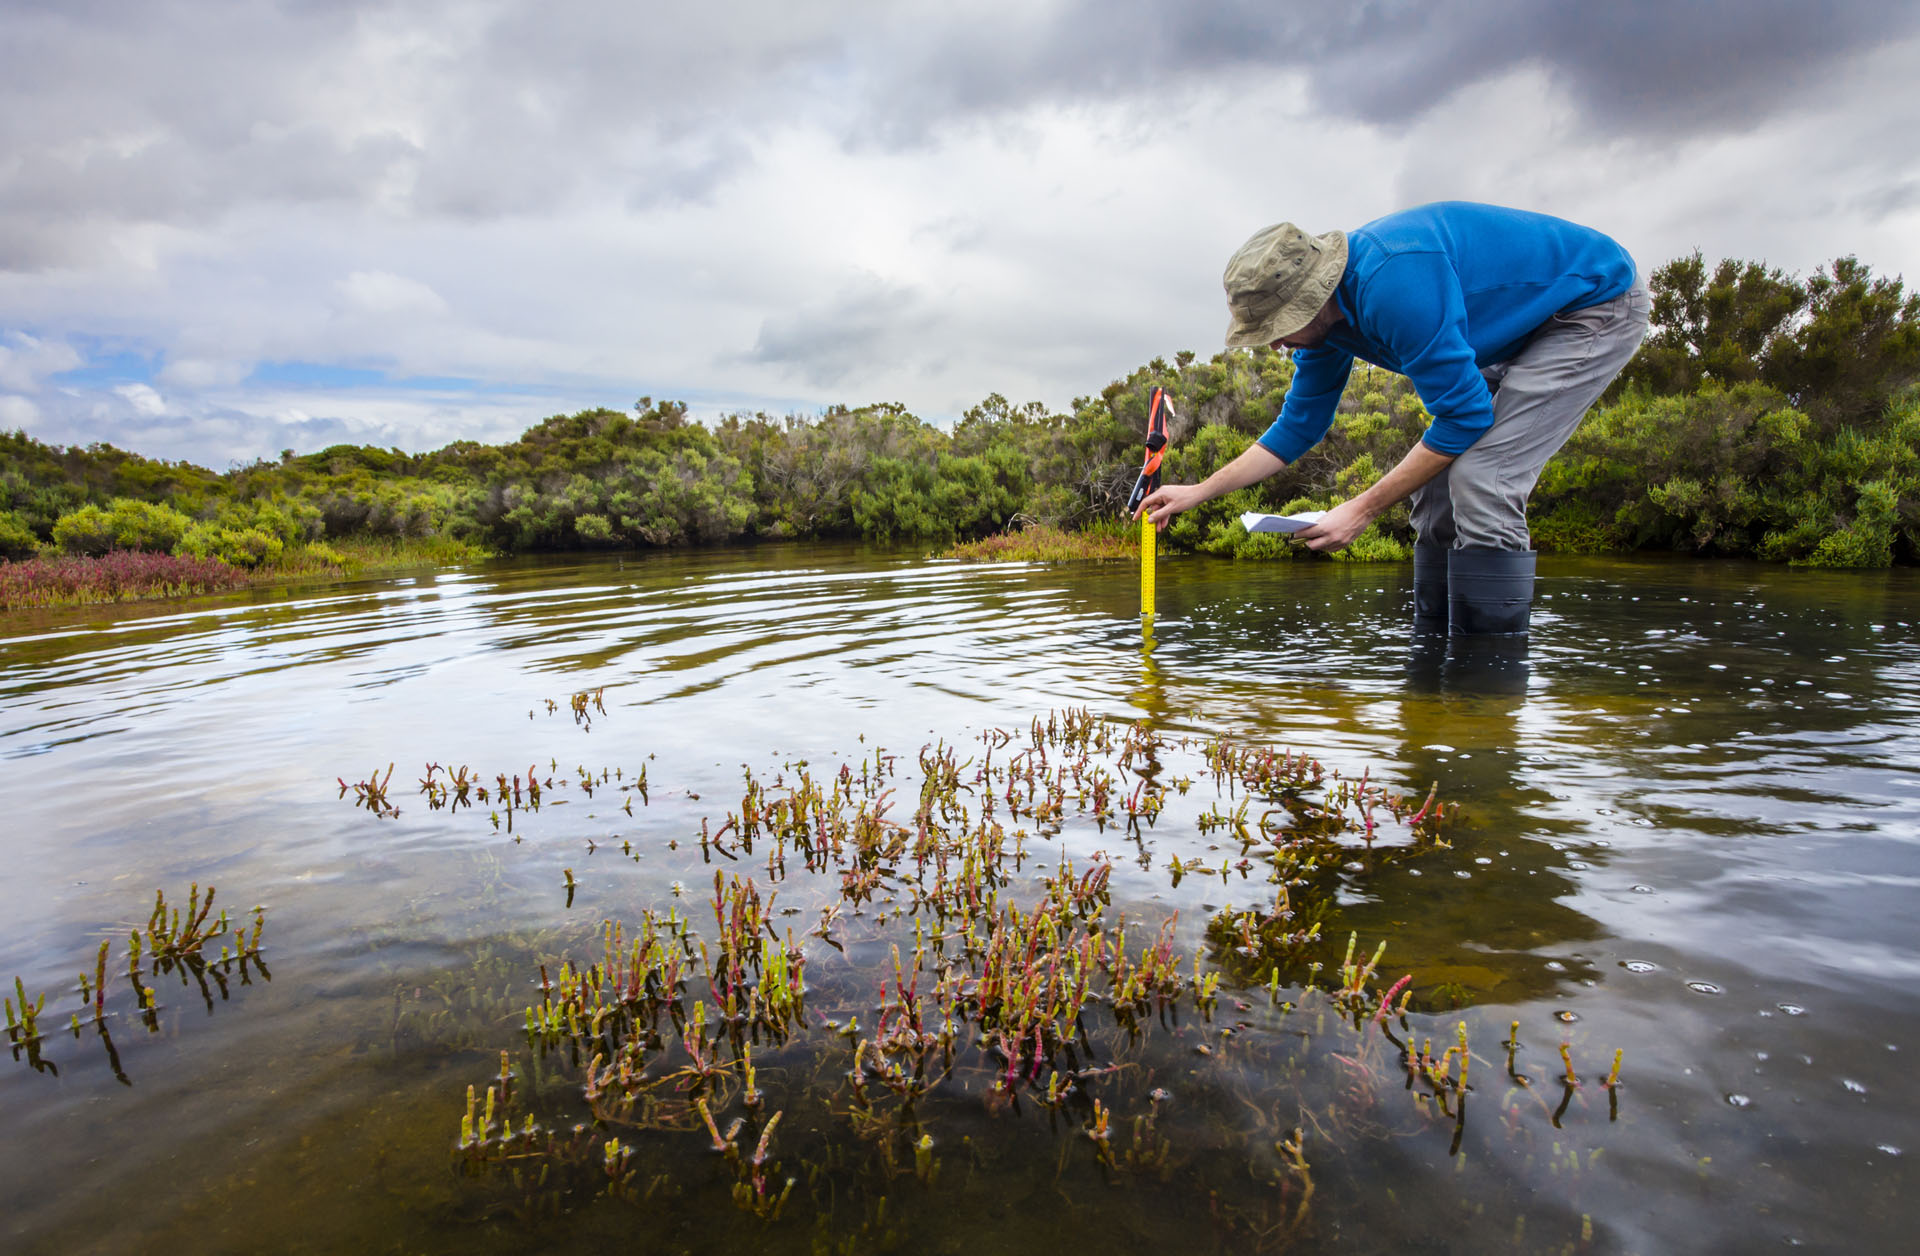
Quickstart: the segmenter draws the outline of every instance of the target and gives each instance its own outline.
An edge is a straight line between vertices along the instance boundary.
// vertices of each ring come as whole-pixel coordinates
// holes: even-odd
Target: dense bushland
[[[463,441],[425,454],[346,445],[216,473],[189,464],[158,462],[107,446],[52,448],[20,433],[0,434],[0,556],[155,551],[262,570],[339,553],[332,546],[426,547],[444,554],[626,548],[770,537],[952,542],[1035,524],[1071,530],[1116,523],[1136,471],[1148,389],[1165,385],[1177,404],[1165,477],[1195,481],[1239,455],[1277,415],[1292,376],[1282,355],[1256,350],[1155,360],[1059,413],[991,395],[945,431],[894,405],[831,408],[819,415],[734,414],[710,426],[689,420],[685,404],[642,398],[631,413],[600,408],[547,419],[502,446]],[[1549,550],[1659,549],[1759,557],[1825,566],[1881,566],[1920,558],[1920,296],[1844,257],[1805,281],[1756,263],[1725,261],[1710,270],[1699,254],[1670,263],[1653,276],[1655,330],[1615,387],[1544,473],[1531,505],[1536,544]],[[1241,557],[1292,557],[1299,548],[1275,536],[1249,536],[1236,522],[1241,511],[1321,509],[1360,491],[1391,467],[1423,432],[1429,416],[1403,377],[1357,366],[1327,439],[1279,476],[1180,516],[1167,532],[1171,546]],[[1343,557],[1402,558],[1411,538],[1404,506],[1387,513]]]

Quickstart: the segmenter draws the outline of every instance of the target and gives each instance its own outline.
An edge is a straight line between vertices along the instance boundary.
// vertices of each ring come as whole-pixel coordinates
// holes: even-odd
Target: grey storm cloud
[[[1319,105],[1333,112],[1346,107],[1363,120],[1390,122],[1419,114],[1459,86],[1518,68],[1538,66],[1569,91],[1589,129],[1655,137],[1720,129],[1739,130],[1791,106],[1802,93],[1827,83],[1853,55],[1920,28],[1920,9],[1883,0],[1721,0],[1717,3],[1629,0],[1600,3],[1483,2],[1401,6],[1407,20],[1394,23],[1357,58],[1352,49],[1334,58],[1330,70],[1314,75]]]
[[[736,24],[715,6],[681,6],[656,14],[637,6],[333,3],[267,5],[233,0],[80,0],[51,4],[26,2],[0,7],[0,264],[15,269],[70,262],[91,229],[143,222],[203,224],[236,205],[349,203],[386,207],[404,216],[494,217],[548,208],[609,180],[627,179],[629,203],[649,205],[701,197],[745,159],[739,131],[786,114],[774,101],[781,64],[806,63],[808,47],[832,29],[797,27],[776,17]]]
[[[95,225],[207,221],[236,204],[360,202],[407,216],[489,217],[538,211],[612,183],[631,207],[701,200],[751,160],[751,137],[802,119],[850,142],[911,147],[946,127],[1050,102],[1122,101],[1149,115],[1191,91],[1231,88],[1233,75],[1285,72],[1301,75],[1318,112],[1390,127],[1420,118],[1457,89],[1522,68],[1540,69],[1565,89],[1587,129],[1648,137],[1750,126],[1828,80],[1850,55],[1920,26],[1920,7],[1875,0],[1561,3],[1556,0],[1399,0],[1339,5],[1220,0],[1111,0],[964,6],[925,3],[525,4],[254,3],[250,0],[11,0],[0,18],[0,267],[27,269],[70,261]]]
[[[1790,106],[1802,91],[1819,87],[1853,54],[1920,29],[1920,7],[1877,0],[1609,0],[1597,4],[1558,0],[1388,0],[1340,5],[1217,0],[1173,6],[1155,0],[1091,0],[1062,7],[1037,6],[1002,24],[983,20],[930,27],[899,20],[869,39],[860,62],[876,75],[867,127],[878,136],[904,143],[948,118],[1046,100],[1135,95],[1147,109],[1159,91],[1175,106],[1182,91],[1204,86],[1211,77],[1265,70],[1303,74],[1318,113],[1391,127],[1412,122],[1463,88],[1519,69],[1542,69],[1570,94],[1589,129],[1649,137],[1747,127]]]

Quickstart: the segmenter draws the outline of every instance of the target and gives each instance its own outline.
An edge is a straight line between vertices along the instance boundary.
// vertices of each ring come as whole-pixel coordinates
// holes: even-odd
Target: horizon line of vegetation
[[[1167,387],[1177,407],[1163,472],[1169,482],[1196,482],[1233,459],[1273,422],[1292,378],[1290,361],[1266,349],[1156,358],[1061,413],[992,394],[946,431],[893,404],[830,407],[818,415],[730,414],[709,426],[690,420],[685,403],[641,397],[632,414],[601,408],[547,418],[500,446],[462,440],[423,454],[348,444],[215,472],[189,463],[148,459],[107,445],[55,447],[18,432],[0,434],[0,557],[27,563],[125,550],[211,560],[258,574],[352,568],[342,545],[448,562],[475,555],[721,543],[746,538],[852,538],[951,545],[1037,525],[1067,533],[1118,534],[1138,462],[1150,387]],[[1803,279],[1756,262],[1726,259],[1709,268],[1698,251],[1654,273],[1652,332],[1623,374],[1543,472],[1528,509],[1534,544],[1543,551],[1593,553],[1651,550],[1748,557],[1819,567],[1872,568],[1920,559],[1920,294],[1846,256]],[[1422,435],[1430,416],[1404,377],[1357,363],[1326,440],[1278,475],[1178,516],[1164,536],[1171,548],[1241,558],[1292,558],[1303,551],[1279,536],[1245,533],[1241,512],[1325,509],[1373,484]],[[1338,558],[1363,561],[1408,557],[1411,526],[1404,504],[1389,511]],[[997,551],[1046,557],[1047,547],[1006,546]]]

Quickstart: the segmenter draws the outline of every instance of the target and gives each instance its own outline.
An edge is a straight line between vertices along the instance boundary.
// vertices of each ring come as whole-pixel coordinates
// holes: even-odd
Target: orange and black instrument
[[[1156,386],[1151,390],[1148,409],[1148,422],[1143,465],[1128,500],[1127,513],[1130,517],[1139,507],[1144,498],[1160,486],[1160,469],[1167,443],[1167,418],[1172,412],[1172,406],[1164,388]]]

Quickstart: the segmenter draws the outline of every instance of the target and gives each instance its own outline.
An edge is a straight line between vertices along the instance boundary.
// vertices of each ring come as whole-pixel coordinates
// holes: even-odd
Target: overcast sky
[[[1433,199],[1479,199],[1558,214],[1608,231],[1649,269],[1693,249],[1806,271],[1842,253],[1920,282],[1920,6],[1883,0],[1266,2],[1102,0],[986,2],[475,0],[0,0],[0,428],[214,465],[348,441],[429,449],[456,438],[507,439],[547,414],[652,396],[687,399],[699,414],[893,400],[944,421],[993,392],[1061,407],[1160,353],[1218,350],[1227,318],[1218,278],[1228,254],[1258,227],[1286,218],[1318,232]]]

